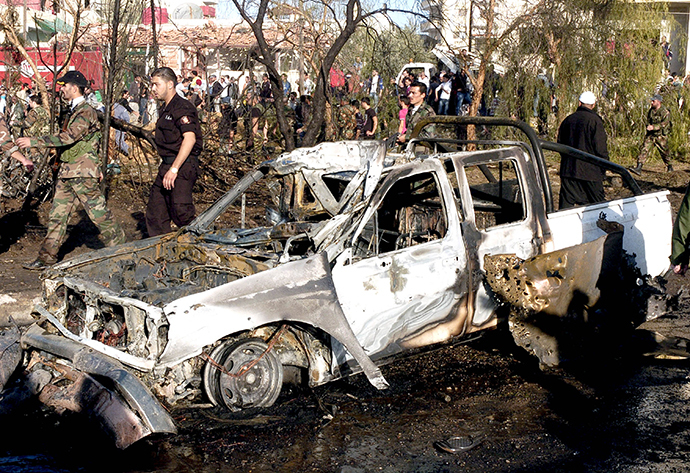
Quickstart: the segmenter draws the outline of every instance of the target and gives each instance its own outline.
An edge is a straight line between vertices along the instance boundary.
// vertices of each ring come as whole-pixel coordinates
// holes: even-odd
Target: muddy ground
[[[684,340],[670,337],[690,338],[690,303],[684,288],[690,280],[674,277],[669,281],[668,292],[681,294],[678,310],[669,316],[644,324],[632,337],[600,341],[600,347],[581,362],[556,370],[541,370],[535,361],[513,345],[503,329],[467,343],[423,354],[383,367],[383,372],[392,388],[376,392],[362,375],[313,389],[287,388],[273,408],[233,415],[201,404],[172,412],[181,430],[178,436],[147,439],[121,453],[92,425],[78,416],[58,416],[38,409],[4,422],[0,435],[0,471],[211,472],[321,471],[326,472],[533,472],[674,472],[686,471],[690,460],[690,375]],[[31,214],[19,214],[10,207],[0,218],[0,312],[24,313],[41,287],[36,274],[23,270],[20,265],[35,258],[46,218],[46,205]],[[141,238],[143,205],[121,184],[110,197],[110,205],[130,239]],[[690,176],[689,165],[667,175],[657,165],[638,180],[646,190],[669,187],[673,206],[677,208]],[[94,227],[78,219],[63,252],[69,257],[99,246]],[[472,436],[481,442],[469,451],[453,454],[440,451],[434,443],[455,436]],[[670,338],[660,343],[651,341],[653,332]]]

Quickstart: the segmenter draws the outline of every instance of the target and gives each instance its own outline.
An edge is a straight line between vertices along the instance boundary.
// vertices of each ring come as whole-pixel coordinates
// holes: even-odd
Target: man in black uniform
[[[171,220],[179,227],[189,224],[195,216],[195,210],[192,199],[192,189],[198,176],[198,157],[202,150],[202,136],[196,108],[188,101],[176,94],[176,76],[172,69],[164,66],[153,71],[151,78],[151,88],[155,98],[164,101],[165,106],[160,110],[155,132],[155,139],[158,152],[162,160],[157,177],[152,187],[146,211],[146,223],[149,237],[171,232]]]
[[[590,91],[581,94],[577,111],[570,115],[560,124],[557,142],[608,160],[607,137],[602,119],[594,110],[596,102],[596,96]],[[560,167],[561,185],[559,204],[560,209],[600,202],[605,199],[603,184],[604,171],[599,167],[574,158],[567,155],[562,154]]]

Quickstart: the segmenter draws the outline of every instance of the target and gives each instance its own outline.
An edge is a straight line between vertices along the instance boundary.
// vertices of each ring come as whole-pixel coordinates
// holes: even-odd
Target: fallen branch
[[[150,131],[138,126],[129,123],[111,116],[111,127],[121,131],[130,133],[134,136],[146,140],[156,150],[156,145],[153,133]],[[103,112],[97,111],[99,120],[103,123],[105,116]]]

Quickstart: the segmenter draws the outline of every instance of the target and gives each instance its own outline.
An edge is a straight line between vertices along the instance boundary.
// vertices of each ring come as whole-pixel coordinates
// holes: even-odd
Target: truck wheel
[[[217,347],[210,356],[217,363],[223,366],[222,370],[208,362],[204,369],[204,381],[208,396],[213,403],[223,405],[233,411],[254,407],[267,407],[273,405],[280,393],[283,381],[283,369],[282,365],[274,353],[268,350],[268,346],[263,340],[254,338],[235,341],[229,341]]]

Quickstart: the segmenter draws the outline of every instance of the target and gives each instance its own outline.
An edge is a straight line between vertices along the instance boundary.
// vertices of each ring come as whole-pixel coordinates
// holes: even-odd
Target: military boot
[[[50,267],[50,264],[44,261],[40,258],[38,258],[34,261],[23,265],[23,268],[34,271],[42,271]]]
[[[636,167],[632,168],[628,168],[630,172],[631,172],[639,176],[641,175],[642,165],[642,164],[638,162]]]

